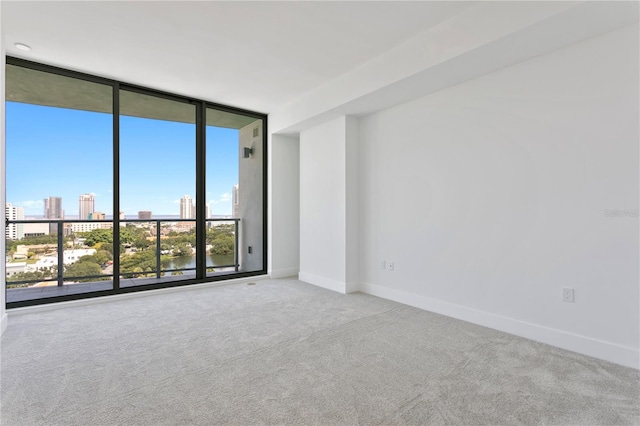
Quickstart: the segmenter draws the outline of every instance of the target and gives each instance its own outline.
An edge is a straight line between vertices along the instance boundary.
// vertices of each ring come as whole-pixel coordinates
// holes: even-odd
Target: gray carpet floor
[[[383,425],[406,424],[442,425],[587,424],[640,424],[640,372],[364,294],[341,295],[291,279],[259,281],[254,285],[236,284],[14,316],[1,340],[1,425],[243,425],[266,424],[318,425]]]

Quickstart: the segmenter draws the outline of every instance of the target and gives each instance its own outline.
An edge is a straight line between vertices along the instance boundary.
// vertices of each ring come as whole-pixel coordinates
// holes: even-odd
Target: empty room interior
[[[387,425],[640,424],[640,4],[636,1],[343,1],[4,1],[0,2],[0,126],[1,202],[5,207],[0,315],[0,423],[4,425]]]

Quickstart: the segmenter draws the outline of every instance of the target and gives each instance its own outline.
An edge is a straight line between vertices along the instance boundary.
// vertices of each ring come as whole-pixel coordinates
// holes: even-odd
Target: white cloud
[[[232,199],[232,197],[230,193],[222,193],[217,199],[213,199],[209,200],[209,204],[213,205],[230,202]]]
[[[14,206],[21,206],[27,208],[43,207],[44,205],[44,201],[42,200],[29,200],[25,201],[22,201],[14,204]]]

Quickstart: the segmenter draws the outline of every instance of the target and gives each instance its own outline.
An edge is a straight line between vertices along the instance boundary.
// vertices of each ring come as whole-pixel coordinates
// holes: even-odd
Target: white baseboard
[[[297,267],[291,267],[293,268],[288,268],[273,270],[269,271],[269,276],[273,279],[285,278],[288,277],[297,276],[299,272],[299,268]]]
[[[7,327],[8,323],[8,317],[7,313],[3,313],[1,318],[0,319],[0,335],[4,332]]]
[[[338,292],[346,295],[346,287],[345,283],[334,280],[328,278],[322,277],[304,272],[300,272],[298,276],[299,280],[330,290]]]
[[[141,291],[98,297],[61,302],[10,309],[7,313],[11,316],[39,312],[47,311],[72,307],[112,302],[113,301],[152,296],[167,293],[189,291],[214,287],[252,282],[269,279],[268,275],[257,276],[249,277],[187,285]]]
[[[378,285],[361,283],[359,287],[360,291],[371,295],[391,300],[421,309],[480,325],[585,355],[633,368],[640,369],[640,351],[636,349],[555,329],[502,316],[405,292]]]
[[[360,286],[358,282],[347,282],[345,286],[347,295],[348,294],[351,293],[355,293],[360,291]]]

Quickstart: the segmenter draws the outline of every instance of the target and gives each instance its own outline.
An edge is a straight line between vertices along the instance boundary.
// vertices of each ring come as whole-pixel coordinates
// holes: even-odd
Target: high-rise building
[[[95,199],[93,194],[83,194],[79,196],[79,214],[78,218],[82,220],[87,220],[94,211]]]
[[[138,219],[152,219],[152,212],[150,211],[139,211],[138,214]]]
[[[62,209],[62,197],[49,197],[44,200],[44,217],[48,219],[64,219],[64,213]]]
[[[44,200],[44,217],[47,219],[64,219],[64,211],[62,208],[62,197],[51,197],[51,196]],[[58,225],[55,223],[49,223],[49,234],[58,234]]]
[[[232,217],[235,218],[239,218],[239,199],[238,197],[239,185],[237,184],[233,186],[232,191]]]
[[[195,207],[192,198],[188,195],[186,195],[181,198],[180,203],[180,219],[195,219]]]
[[[19,240],[24,238],[24,224],[16,224],[12,223],[5,227],[5,238],[13,240]],[[11,203],[7,203],[5,207],[5,215],[6,219],[11,220],[24,220],[24,207],[13,206]]]

